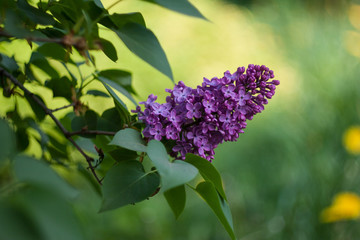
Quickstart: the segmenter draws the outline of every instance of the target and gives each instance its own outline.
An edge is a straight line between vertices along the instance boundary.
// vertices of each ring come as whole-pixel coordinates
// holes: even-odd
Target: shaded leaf
[[[52,78],[58,78],[60,77],[58,72],[51,66],[46,58],[41,54],[37,52],[33,52],[30,59],[29,64],[33,64],[34,65],[44,72],[49,76]]]
[[[109,58],[114,62],[116,62],[118,59],[117,52],[115,48],[111,42],[105,39],[101,38],[100,39],[101,49],[108,58]]]
[[[125,25],[120,29],[115,31],[120,38],[125,44],[129,50],[155,68],[168,77],[173,81],[173,74],[164,51],[155,35],[150,30],[143,26],[139,24],[130,22]]]
[[[146,149],[145,143],[141,136],[140,132],[134,129],[128,128],[125,129],[118,132],[117,132],[113,139],[109,144],[119,146],[130,150],[142,152],[146,152],[147,148]]]
[[[184,209],[185,208],[186,198],[185,186],[184,185],[180,185],[180,186],[173,188],[165,192],[164,193],[165,199],[166,197],[167,202],[172,210],[174,214],[176,219],[180,216]]]
[[[125,104],[124,103],[110,87],[105,83],[103,83],[104,86],[107,90],[113,99],[114,100],[115,106],[119,113],[121,118],[125,124],[130,122],[130,114]]]
[[[33,34],[30,30],[25,27],[25,23],[21,20],[20,14],[18,14],[11,9],[6,9],[6,16],[4,22],[4,31],[12,36],[19,38],[24,38],[33,36]]]
[[[74,64],[75,64],[71,59],[70,57],[64,48],[60,45],[56,43],[45,43],[38,47],[36,51],[44,56],[63,62],[68,62]]]
[[[161,6],[180,13],[190,16],[201,18],[206,20],[206,19],[199,11],[199,10],[194,7],[189,1],[185,0],[142,0],[148,2],[157,4]]]
[[[73,86],[71,81],[66,77],[61,77],[63,78],[54,78],[49,81],[47,81],[45,82],[45,86],[49,88],[53,91],[53,97],[63,97],[69,101],[70,102],[72,102],[72,90]]]
[[[101,212],[121,207],[125,205],[134,203],[142,201],[149,197],[155,192],[158,187],[160,182],[158,174],[154,172],[145,173],[144,169],[141,163],[137,161],[124,161],[120,162],[109,170],[103,182],[103,201],[101,209]]]
[[[130,72],[125,71],[117,69],[109,69],[107,70],[99,71],[98,76],[101,76],[104,80],[104,78],[115,83],[116,84],[121,86],[131,93],[135,94],[135,92],[131,85],[132,83],[132,77]]]
[[[37,226],[24,210],[15,203],[8,201],[1,200],[0,205],[0,222],[1,228],[0,235],[0,239],[23,240],[45,240],[41,235]]]
[[[106,85],[110,86],[115,89],[121,93],[134,103],[136,106],[137,104],[137,103],[128,91],[120,85],[115,82],[101,76],[98,76],[98,79],[104,84],[108,84]]]
[[[17,156],[14,161],[14,171],[16,176],[20,181],[24,182],[41,187],[48,190],[67,198],[73,198],[77,195],[77,191],[66,182],[53,170],[47,165],[40,161],[35,159],[28,156]]]
[[[161,191],[166,191],[170,189],[184,184],[194,179],[198,172],[198,170],[192,165],[186,162],[180,160],[176,160],[170,164],[168,155],[164,146],[161,142],[155,140],[151,140],[148,144],[147,149],[147,153],[150,159],[154,164],[159,172],[161,179]]]
[[[23,14],[29,19],[33,22],[42,25],[51,25],[55,24],[55,21],[52,16],[43,11],[28,4],[27,1],[23,0],[18,0],[17,5],[22,14]]]
[[[86,94],[89,95],[98,96],[103,97],[110,98],[110,96],[104,92],[97,90],[88,90]]]
[[[87,110],[84,116],[77,116],[71,120],[71,127],[73,131],[92,130],[97,130],[97,121],[98,117],[97,113],[91,110]],[[90,138],[94,137],[97,135],[91,134],[79,134],[80,136]]]
[[[215,186],[210,182],[202,182],[197,185],[197,186],[195,190],[204,200],[210,207],[214,212],[228,233],[231,238],[232,239],[236,239],[235,237],[230,209],[226,200],[221,197],[216,190]]]
[[[12,130],[8,124],[6,120],[0,119],[0,135],[3,140],[0,145],[0,167],[2,162],[13,155],[15,151],[15,140],[16,140],[14,132]]]
[[[0,66],[4,68],[10,72],[14,72],[18,70],[19,68],[19,67],[15,59],[12,56],[11,58],[3,54],[0,54]]]
[[[135,13],[127,13],[121,14],[115,13],[109,16],[103,17],[100,21],[101,24],[113,30],[117,30],[121,28],[126,24],[130,22],[136,23],[141,25],[145,27],[145,21],[141,13],[137,12],[133,12]]]
[[[186,157],[185,161],[191,164],[196,167],[203,178],[208,182],[209,182],[213,183],[215,187],[221,196],[226,200],[226,196],[223,187],[221,176],[214,166],[207,160],[191,153],[186,155]]]
[[[36,187],[30,187],[23,196],[23,204],[26,208],[26,212],[32,217],[32,220],[42,233],[41,235],[47,240],[57,240],[61,239],[72,240],[80,240],[84,239],[79,222],[71,205],[65,200],[61,198],[54,192],[44,189]]]
[[[112,131],[116,132],[123,128],[124,124],[124,121],[122,120],[120,115],[117,109],[115,108],[111,108],[106,110],[105,110],[101,116],[98,120],[98,127],[96,127],[100,130],[107,131]]]
[[[25,97],[29,103],[32,109],[35,114],[36,118],[40,121],[44,120],[44,119],[46,116],[46,114],[43,108],[31,97],[26,94]],[[39,95],[34,94],[35,97],[41,102],[45,105],[44,101],[42,99]]]

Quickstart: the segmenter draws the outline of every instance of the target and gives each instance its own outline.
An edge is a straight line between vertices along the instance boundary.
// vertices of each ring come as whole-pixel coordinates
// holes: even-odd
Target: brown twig
[[[54,115],[52,110],[47,107],[38,97],[31,92],[20,82],[13,76],[3,68],[1,66],[0,68],[0,74],[8,78],[13,84],[17,86],[25,92],[23,93],[27,95],[31,98],[42,108],[47,115],[49,115],[64,135],[85,158],[89,166],[88,168],[89,168],[96,179],[100,185],[102,185],[101,181],[97,175],[94,168],[92,164],[93,161],[94,163],[94,159],[92,158],[84,152],[81,148],[71,137],[71,136],[76,135],[71,133],[70,133]]]
[[[115,132],[106,131],[94,130],[80,130],[78,131],[70,132],[69,135],[71,136],[83,134],[84,135],[93,135],[91,134],[98,135],[104,135],[113,136],[117,133]]]
[[[23,38],[21,39],[26,39],[27,41],[42,42],[49,42],[54,43],[63,44],[64,42],[63,38],[50,38],[36,37],[28,36],[30,37]],[[18,38],[7,33],[0,28],[0,36],[8,38]]]
[[[75,106],[75,103],[71,103],[71,104],[63,106],[64,107],[60,107],[55,109],[51,109],[52,112],[54,112],[68,108],[72,106]]]

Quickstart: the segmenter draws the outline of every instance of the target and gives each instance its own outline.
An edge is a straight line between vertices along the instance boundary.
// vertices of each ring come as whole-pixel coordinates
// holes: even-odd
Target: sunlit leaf
[[[105,177],[103,184],[103,201],[102,206],[100,212],[113,209],[121,207],[128,204],[131,204],[142,201],[151,196],[155,192],[158,187],[160,182],[158,174],[154,172],[150,172],[146,173],[141,163],[137,161],[124,161],[120,162],[109,170]]]

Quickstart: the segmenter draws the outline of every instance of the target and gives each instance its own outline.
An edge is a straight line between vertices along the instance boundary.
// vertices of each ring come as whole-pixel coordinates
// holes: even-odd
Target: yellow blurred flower
[[[322,211],[321,216],[321,221],[326,223],[344,220],[355,219],[360,217],[360,197],[356,194],[348,192],[344,192],[336,195],[333,201],[332,205]]]
[[[345,147],[347,151],[353,154],[360,154],[360,126],[353,126],[349,128],[348,128],[346,132],[344,133],[343,142]]]

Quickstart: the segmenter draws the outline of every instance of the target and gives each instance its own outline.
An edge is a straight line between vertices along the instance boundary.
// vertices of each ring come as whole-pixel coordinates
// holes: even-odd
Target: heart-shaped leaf
[[[195,167],[188,163],[180,160],[177,160],[171,163],[169,160],[168,155],[164,146],[161,142],[154,140],[149,142],[147,149],[147,153],[149,157],[156,167],[161,177],[161,191],[163,192],[172,188],[179,186],[188,182],[195,178],[198,172],[198,171]]]
[[[141,163],[134,160],[124,161],[120,162],[109,170],[104,180],[103,185],[103,202],[100,211],[101,212],[121,207],[125,205],[134,203],[142,201],[149,197],[155,192],[158,187],[160,183],[159,175],[155,172],[150,172],[146,173]]]
[[[146,148],[145,143],[141,136],[140,132],[136,131],[135,129],[127,128],[118,132],[117,132],[113,139],[109,144],[112,145],[116,145],[130,150],[142,152],[146,152]]]

